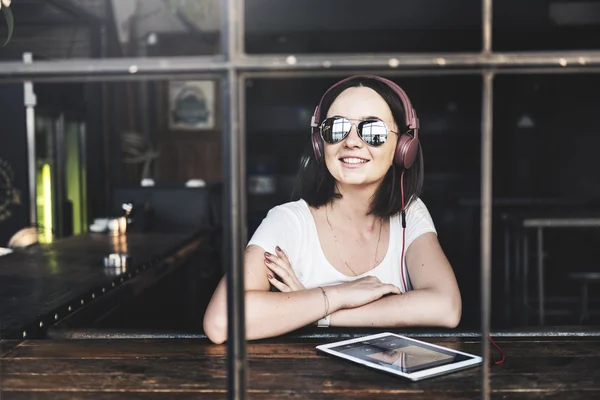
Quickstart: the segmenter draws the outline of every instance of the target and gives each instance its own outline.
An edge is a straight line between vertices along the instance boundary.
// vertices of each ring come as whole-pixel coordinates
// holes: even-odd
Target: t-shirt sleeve
[[[418,198],[410,204],[406,211],[407,226],[406,229],[406,248],[408,248],[413,241],[421,235],[428,232],[434,232],[437,236],[437,232],[431,216],[427,208],[420,198]]]
[[[298,218],[292,211],[280,206],[277,206],[269,211],[248,242],[247,246],[256,245],[273,254],[276,254],[275,247],[278,246],[286,253],[292,264],[292,266],[298,255],[299,237],[299,230],[300,228]]]

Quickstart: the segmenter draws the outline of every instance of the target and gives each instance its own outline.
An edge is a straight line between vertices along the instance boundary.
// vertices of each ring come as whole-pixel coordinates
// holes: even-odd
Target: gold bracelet
[[[324,299],[325,303],[325,314],[324,318],[328,316],[329,314],[329,304],[328,297],[325,291],[322,287],[319,287],[319,289],[321,289]]]

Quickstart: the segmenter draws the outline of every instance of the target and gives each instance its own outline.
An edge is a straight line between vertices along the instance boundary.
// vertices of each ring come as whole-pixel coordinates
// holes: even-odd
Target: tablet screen
[[[384,336],[384,337],[369,339],[353,343],[330,347],[330,349],[349,356],[373,363],[377,363],[383,366],[406,373],[412,373],[427,369],[460,362],[471,359],[466,355],[460,354],[426,344],[427,343],[417,342],[396,336]]]

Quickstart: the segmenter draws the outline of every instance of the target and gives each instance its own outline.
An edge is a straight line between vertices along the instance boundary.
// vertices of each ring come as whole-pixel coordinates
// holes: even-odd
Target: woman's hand
[[[340,309],[355,308],[368,304],[379,299],[388,294],[401,294],[400,289],[392,284],[383,284],[377,277],[371,276],[367,276],[350,282],[325,288],[329,296],[330,290],[335,303]]]
[[[324,287],[332,307],[331,311],[348,308],[356,308],[375,301],[388,294],[401,294],[400,289],[392,284],[384,284],[377,278],[372,276],[368,276],[346,283],[332,286]],[[288,292],[304,290],[306,289],[303,284],[299,281],[286,254],[277,245],[276,249],[277,255],[275,255],[265,252],[264,257],[265,264],[270,271],[267,277],[270,283],[282,292]],[[275,276],[275,274],[280,277],[282,281],[279,281]]]
[[[306,289],[302,283],[297,278],[289,260],[286,254],[285,254],[278,245],[276,248],[276,256],[268,252],[265,252],[264,257],[266,267],[271,271],[267,276],[270,283],[282,292],[288,292],[304,290]],[[281,278],[283,282],[279,281],[274,275],[275,274]]]

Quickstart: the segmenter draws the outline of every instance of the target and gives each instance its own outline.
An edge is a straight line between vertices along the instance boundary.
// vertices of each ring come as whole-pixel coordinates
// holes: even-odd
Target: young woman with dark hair
[[[298,178],[299,200],[280,205],[271,209],[248,243],[244,259],[246,299],[246,333],[249,340],[276,336],[313,323],[323,327],[332,326],[378,327],[423,326],[456,327],[461,317],[461,297],[452,268],[439,244],[431,216],[419,197],[423,182],[423,159],[418,137],[418,118],[405,92],[393,82],[377,76],[355,76],[340,81],[324,94],[313,116],[311,139],[314,150],[303,161]],[[224,277],[212,297],[204,318],[204,330],[214,343],[224,343],[227,333],[226,286]],[[272,285],[279,291],[270,291]]]

